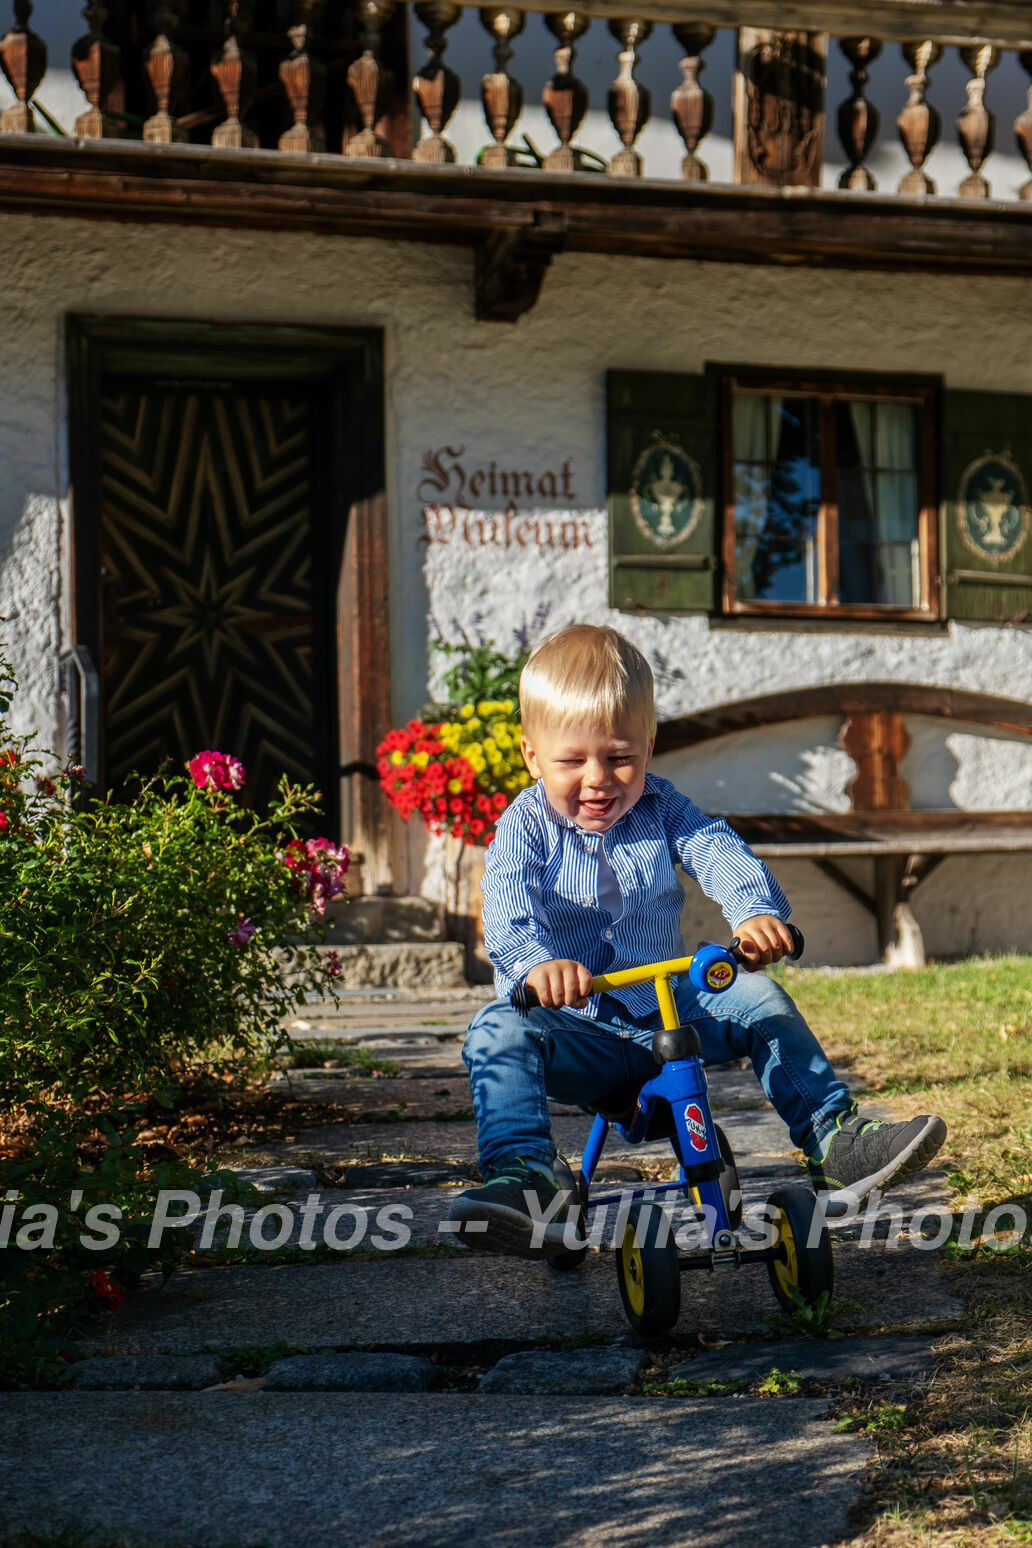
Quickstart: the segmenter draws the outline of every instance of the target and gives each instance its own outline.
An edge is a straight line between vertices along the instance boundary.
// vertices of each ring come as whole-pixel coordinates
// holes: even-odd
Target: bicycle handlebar
[[[594,976],[591,981],[591,993],[595,994],[656,980],[667,980],[671,977],[688,975],[696,988],[707,988],[713,992],[720,992],[731,987],[737,974],[736,963],[747,965],[749,960],[740,950],[740,938],[735,936],[727,949],[701,943],[699,949],[689,957],[677,958]],[[511,1001],[519,1008],[532,1008],[541,1004],[536,993],[525,981],[512,992]],[[785,956],[790,962],[799,960],[805,947],[803,933],[795,926],[789,923],[788,928],[793,938],[794,950]],[[716,982],[710,970],[717,967],[716,978],[727,977],[725,982]],[[720,972],[720,964],[725,964],[724,973]]]

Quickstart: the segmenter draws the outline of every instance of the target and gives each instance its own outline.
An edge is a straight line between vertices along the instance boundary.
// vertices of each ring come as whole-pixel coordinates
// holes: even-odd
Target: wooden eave
[[[72,142],[33,134],[4,136],[0,144],[0,210],[135,222],[181,220],[209,226],[316,231],[348,236],[468,245],[476,249],[478,316],[511,320],[532,305],[548,262],[560,250],[639,257],[972,274],[1032,275],[1032,203],[961,200],[819,189],[730,186],[573,174],[363,160],[328,154],[293,156],[274,151],[241,151],[109,141]]]
[[[1032,48],[1032,8],[1027,0],[864,0],[861,6],[854,0],[700,0],[648,0],[634,12],[657,23],[706,23],[719,27],[752,27],[829,33],[835,36],[865,36],[899,42],[931,39],[947,45],[964,46],[987,41],[1011,48]],[[627,17],[626,0],[591,0],[590,15],[607,20]],[[539,12],[554,10],[554,0],[522,0],[522,9]],[[471,5],[477,0],[461,0]]]

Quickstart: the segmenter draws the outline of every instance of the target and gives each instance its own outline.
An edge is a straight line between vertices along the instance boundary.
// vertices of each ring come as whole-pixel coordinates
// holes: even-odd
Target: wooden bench
[[[660,725],[657,735],[656,754],[673,752],[728,734],[828,714],[842,715],[839,743],[854,760],[857,772],[847,788],[851,811],[825,814],[729,814],[727,820],[764,860],[807,859],[875,916],[881,960],[896,966],[921,966],[925,959],[923,939],[911,905],[917,889],[945,858],[958,855],[1032,853],[1032,811],[911,810],[908,787],[900,773],[900,762],[910,743],[904,717],[910,714],[975,725],[1032,738],[1032,706],[1016,700],[920,685],[876,683],[794,691],[741,701]],[[840,867],[842,859],[872,858],[875,884],[870,893]]]

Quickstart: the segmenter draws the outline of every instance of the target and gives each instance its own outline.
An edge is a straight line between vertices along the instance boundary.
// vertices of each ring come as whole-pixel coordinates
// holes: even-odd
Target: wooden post
[[[735,81],[734,182],[775,186],[820,186],[824,147],[824,94],[828,40],[826,33],[785,32],[743,27],[739,28],[738,63]]]

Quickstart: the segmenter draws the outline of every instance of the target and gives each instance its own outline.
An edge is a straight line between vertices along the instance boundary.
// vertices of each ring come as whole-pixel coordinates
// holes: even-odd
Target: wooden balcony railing
[[[252,190],[261,182],[358,189],[332,169],[366,165],[365,191],[391,189],[431,202],[452,195],[451,240],[471,240],[460,200],[491,200],[495,213],[483,228],[519,222],[511,207],[550,193],[533,218],[539,231],[566,220],[559,206],[706,209],[709,219],[720,191],[835,189],[825,213],[842,221],[843,199],[868,213],[891,202],[908,211],[912,230],[933,206],[980,205],[991,219],[1032,212],[1032,7],[1023,0],[864,0],[862,7],[837,0],[644,0],[633,16],[615,15],[617,0],[593,0],[581,10],[549,11],[544,1],[476,8],[448,0],[243,0],[92,0],[81,8],[85,28],[47,41],[33,29],[33,0],[0,0],[13,19],[0,41],[0,65],[10,90],[0,121],[0,201],[44,208],[88,185],[67,175],[89,158],[95,194],[111,161],[90,149],[141,141],[127,162],[141,190],[145,179],[246,182]],[[999,248],[986,226],[943,221],[932,244],[965,266],[963,231],[985,264],[1032,265],[1026,224]],[[657,256],[672,252],[669,217],[654,228]],[[223,156],[240,150],[257,153],[251,173]],[[1004,117],[993,103],[996,71],[1006,82]],[[901,262],[920,261],[921,240],[901,245]],[[845,245],[853,257],[869,238],[851,234]],[[614,251],[608,235],[581,244]],[[629,250],[646,251],[643,225]],[[857,35],[860,15],[877,34]],[[414,213],[404,235],[420,235]],[[728,254],[724,235],[712,247]]]

